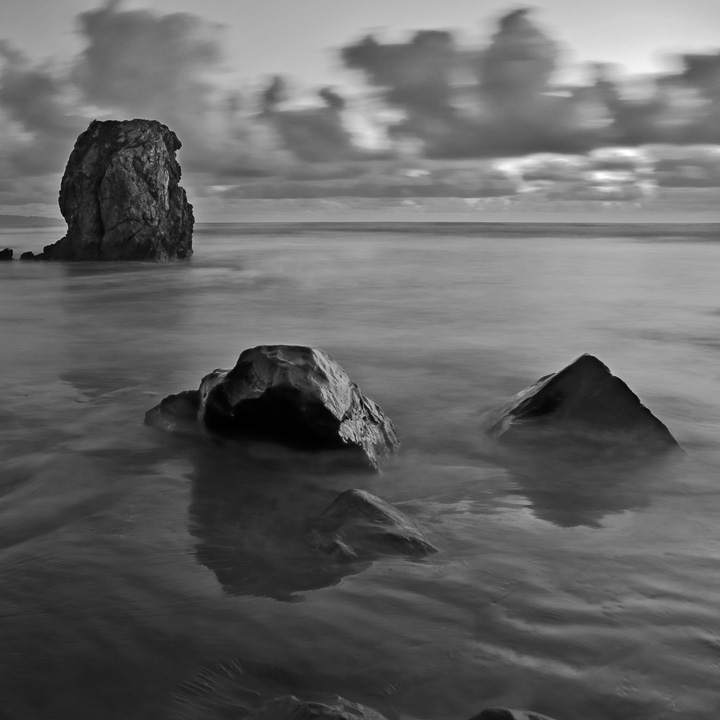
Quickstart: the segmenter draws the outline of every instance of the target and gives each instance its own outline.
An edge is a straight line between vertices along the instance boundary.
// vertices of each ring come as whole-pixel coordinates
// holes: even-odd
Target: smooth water
[[[563,720],[716,719],[720,704],[720,318],[720,239],[681,226],[665,237],[572,232],[534,237],[499,230],[488,236],[466,229],[225,227],[198,231],[193,261],[184,265],[0,263],[0,717],[12,719],[232,718],[270,698],[290,692],[308,698],[337,693],[394,717],[463,720],[489,706],[527,707]],[[397,424],[403,443],[401,455],[378,476],[335,469],[322,458],[264,445],[249,447],[170,437],[142,424],[144,413],[167,394],[194,387],[213,368],[232,366],[243,348],[277,342],[314,345],[328,351]],[[586,458],[525,458],[494,454],[478,432],[481,412],[585,352],[596,354],[662,419],[687,451],[685,456],[632,467]],[[418,562],[395,557],[340,570],[308,561],[301,547],[306,523],[349,486],[369,489],[415,518],[442,552]],[[38,250],[59,233],[42,230],[0,233],[0,246]]]

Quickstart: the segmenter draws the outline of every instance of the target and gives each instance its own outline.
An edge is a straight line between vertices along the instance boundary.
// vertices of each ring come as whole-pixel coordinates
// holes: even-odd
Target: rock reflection
[[[509,470],[518,492],[527,498],[536,517],[561,527],[600,527],[606,516],[630,510],[636,511],[646,508],[651,504],[654,491],[673,471],[682,455],[678,452],[664,453],[656,456],[619,454],[581,446],[548,449],[532,448],[505,448],[499,462]]]
[[[213,442],[197,442],[191,451],[192,473],[192,500],[189,510],[190,533],[197,538],[196,558],[214,572],[224,591],[229,594],[261,596],[289,602],[300,600],[300,593],[337,584],[343,577],[360,572],[370,564],[337,561],[310,545],[306,538],[311,524],[340,491],[357,484],[357,479],[350,479],[350,473],[329,475],[329,470],[342,461],[332,453],[317,455],[293,451],[274,444],[256,443],[241,447],[231,442],[224,443],[221,449]]]

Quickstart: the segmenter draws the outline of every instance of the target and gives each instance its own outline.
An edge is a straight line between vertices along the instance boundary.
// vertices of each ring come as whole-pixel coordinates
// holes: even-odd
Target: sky
[[[616,76],[679,72],[681,52],[720,52],[720,0],[537,0],[528,4],[501,0],[205,0],[0,0],[0,213],[57,215],[57,187],[74,140],[92,118],[154,117],[171,126],[184,142],[181,155],[186,185],[200,208],[218,208],[238,194],[238,179],[259,175],[333,177],[329,163],[349,160],[361,141],[368,147],[385,133],[362,116],[351,98],[368,96],[372,72],[343,68],[340,50],[371,32],[382,43],[408,42],[416,30],[450,30],[461,47],[488,48],[496,34],[500,17],[521,6],[533,7],[532,20],[540,32],[509,37],[537,49],[540,62],[552,44],[553,82],[588,79],[588,62],[613,63]],[[475,137],[461,137],[465,120],[431,117],[413,99],[392,108],[392,93],[384,93],[389,110],[404,113],[419,136],[433,136],[437,122],[445,123],[440,156],[481,154]],[[493,122],[500,127],[528,112],[542,118],[536,130],[544,138],[552,127],[562,135],[563,105],[538,105],[548,78],[532,77],[532,59],[525,66],[527,96],[508,102]],[[279,111],[259,121],[250,117],[250,104],[257,116],[258,92],[273,74],[287,75],[292,103],[278,104]],[[654,122],[673,123],[670,110],[645,122],[638,132],[637,118],[618,105],[618,116],[629,134],[654,130]],[[317,89],[330,84],[352,100],[342,113],[318,103]],[[418,87],[402,86],[412,74],[414,59],[406,55],[395,68],[400,96],[416,93]],[[704,100],[694,91],[678,100],[681,112]],[[421,74],[443,61],[432,49]],[[516,139],[499,135],[499,143],[517,151]],[[303,93],[317,106],[303,115]],[[703,128],[715,122],[706,112]],[[461,147],[446,142],[460,136]]]
[[[147,8],[160,14],[188,12],[220,25],[228,77],[247,82],[271,73],[289,73],[310,85],[330,83],[348,78],[337,59],[337,49],[368,31],[381,30],[381,37],[398,40],[416,29],[446,28],[458,31],[460,39],[474,40],[487,37],[493,19],[519,3],[497,0],[369,0],[358,2],[347,0],[127,0],[120,5],[126,9]],[[567,46],[568,64],[595,61],[619,63],[632,73],[667,70],[668,55],[677,52],[712,50],[720,44],[720,0],[540,0],[521,4],[536,8],[536,18]],[[0,37],[8,39],[33,58],[65,61],[80,49],[82,40],[77,31],[76,15],[99,6],[98,0],[2,0],[0,7]]]

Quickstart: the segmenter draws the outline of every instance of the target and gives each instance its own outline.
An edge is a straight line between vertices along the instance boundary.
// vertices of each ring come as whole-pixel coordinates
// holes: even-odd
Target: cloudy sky
[[[263,0],[133,0],[102,2],[93,0],[2,0],[0,7],[0,118],[5,129],[0,144],[0,213],[58,215],[55,203],[61,173],[75,138],[93,118],[144,116],[160,118],[178,132],[184,145],[180,158],[189,183],[209,194],[226,192],[238,176],[295,168],[299,157],[292,143],[311,146],[319,134],[336,135],[339,148],[346,128],[372,139],[373,129],[350,107],[339,128],[331,115],[302,115],[303,98],[330,84],[350,98],[368,88],[367,77],[342,67],[340,50],[370,32],[383,43],[407,41],[413,32],[421,29],[450,30],[461,47],[486,47],[496,31],[498,18],[518,6],[503,0]],[[678,72],[678,54],[696,52],[717,53],[720,48],[720,2],[715,0],[540,0],[532,3],[534,23],[556,43],[555,80],[576,79],[590,61],[618,64],[625,74]],[[286,75],[295,106],[272,126],[247,122],[249,97],[254,104],[259,90],[272,74]]]
[[[328,83],[342,77],[336,49],[364,32],[380,28],[390,38],[401,36],[409,31],[428,28],[454,29],[469,40],[487,35],[494,17],[521,4],[537,8],[537,17],[567,44],[570,62],[595,61],[617,62],[636,72],[659,70],[665,63],[665,54],[716,49],[720,41],[720,2],[713,0],[542,0],[519,4],[505,0],[340,0],[125,0],[120,6],[125,9],[150,9],[159,14],[192,13],[220,26],[220,38],[229,75],[249,81],[266,73],[289,73],[310,83]],[[95,0],[3,0],[0,4],[0,35],[34,58],[51,58],[66,62],[83,47],[84,39],[78,31],[77,15],[102,5]]]

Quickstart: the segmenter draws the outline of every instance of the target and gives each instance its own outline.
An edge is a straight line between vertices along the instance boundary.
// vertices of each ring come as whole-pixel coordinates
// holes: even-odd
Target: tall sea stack
[[[180,184],[181,170],[176,158],[176,151],[182,147],[179,138],[166,126],[154,120],[135,119],[128,121],[93,121],[85,132],[79,136],[69,159],[62,179],[59,200],[60,209],[68,225],[67,235],[54,244],[45,247],[42,258],[47,260],[96,261],[131,260],[162,261],[189,259],[192,254],[193,211]]]

